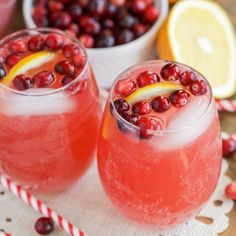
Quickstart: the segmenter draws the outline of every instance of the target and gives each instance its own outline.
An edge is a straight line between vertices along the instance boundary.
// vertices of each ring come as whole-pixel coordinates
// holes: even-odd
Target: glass
[[[39,36],[45,37],[51,33],[59,35],[63,38],[64,44],[73,42],[80,49],[80,54],[84,56],[84,66],[78,69],[80,72],[76,75],[72,81],[63,86],[59,82],[62,76],[53,71],[54,75],[57,76],[54,88],[33,88],[22,91],[17,90],[12,87],[4,85],[4,77],[0,86],[0,117],[1,121],[0,132],[0,169],[16,181],[22,184],[26,187],[43,191],[55,191],[62,190],[76,181],[87,169],[90,165],[97,142],[100,113],[100,108],[98,98],[98,91],[93,73],[88,63],[86,51],[77,40],[61,31],[44,28],[20,31],[9,36],[0,41],[0,56],[5,58],[9,52],[8,47],[11,42],[18,40],[22,40],[26,42],[32,36]],[[62,55],[60,51],[55,51],[55,58],[44,64],[39,60],[42,65],[38,66],[37,62],[29,69],[27,73],[35,74],[42,70],[54,71],[54,60],[61,60]],[[41,52],[31,52],[27,50],[28,56],[41,54]],[[10,70],[6,64],[3,64],[6,70]],[[25,68],[30,66],[29,60],[28,63]]]
[[[154,130],[148,129],[146,133],[140,128],[127,121],[127,116],[119,114],[115,107],[114,102],[117,97],[119,83],[128,79],[135,81],[138,74],[144,71],[152,71],[160,75],[161,68],[169,62],[165,61],[151,61],[131,67],[118,76],[112,87],[103,116],[102,124],[98,144],[98,151],[97,156],[100,178],[105,191],[112,202],[125,216],[142,224],[152,225],[161,228],[179,224],[195,216],[208,200],[216,187],[221,167],[221,146],[220,127],[218,114],[210,86],[202,75],[185,65],[176,63],[182,71],[189,70],[194,72],[201,79],[207,83],[207,93],[201,96],[191,96],[191,100],[185,107],[179,108],[172,106],[168,111],[160,113],[152,112],[147,115],[156,116],[158,120],[165,128]],[[141,138],[143,134],[149,134],[147,138]],[[172,81],[171,84],[178,84],[178,81]],[[126,82],[127,87],[131,84]],[[181,86],[186,90],[189,88]]]

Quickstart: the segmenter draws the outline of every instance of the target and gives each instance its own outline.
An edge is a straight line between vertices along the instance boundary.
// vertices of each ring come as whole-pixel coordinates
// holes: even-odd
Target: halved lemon
[[[52,60],[55,55],[55,53],[44,51],[39,51],[41,52],[34,53],[27,56],[21,60],[10,69],[9,73],[5,76],[3,81],[2,82],[3,84],[8,85],[9,85],[14,78],[14,77],[18,75],[26,72],[31,69],[35,67],[38,67],[47,62],[51,60]]]
[[[129,95],[125,98],[128,103],[132,105],[133,104],[139,101],[141,101],[152,97],[155,96],[167,94],[169,94],[173,92],[182,88],[182,86],[177,84],[166,82],[158,82],[160,83],[155,83],[138,89]]]
[[[222,7],[213,1],[207,0],[183,0],[181,1],[177,1],[171,10],[167,20],[160,31],[157,42],[157,47],[160,57],[159,58],[172,60],[184,63],[191,66],[203,74],[209,81],[213,89],[213,94],[218,98],[223,98],[231,96],[236,92],[236,38],[232,23]]]

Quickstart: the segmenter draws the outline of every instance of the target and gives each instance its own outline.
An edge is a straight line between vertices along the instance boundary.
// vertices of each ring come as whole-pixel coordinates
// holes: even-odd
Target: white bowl
[[[159,18],[147,33],[131,42],[123,45],[106,48],[101,48],[87,49],[89,60],[94,72],[99,87],[110,87],[117,76],[124,70],[132,65],[146,60],[150,58],[151,51],[153,48],[153,43],[156,37],[157,32],[160,27],[165,19],[168,13],[168,0],[155,0],[156,5],[160,12]],[[32,13],[32,7],[33,0],[24,0],[23,5],[23,14],[26,26],[29,28],[35,28],[36,26],[32,18],[31,11]]]

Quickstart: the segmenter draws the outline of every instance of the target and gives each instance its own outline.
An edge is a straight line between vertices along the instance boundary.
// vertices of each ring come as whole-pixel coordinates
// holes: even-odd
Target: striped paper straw
[[[234,112],[236,112],[236,100],[232,100],[224,99],[222,100],[216,100],[216,101],[218,108],[219,111]]]
[[[11,234],[4,232],[0,232],[0,236],[13,236]]]

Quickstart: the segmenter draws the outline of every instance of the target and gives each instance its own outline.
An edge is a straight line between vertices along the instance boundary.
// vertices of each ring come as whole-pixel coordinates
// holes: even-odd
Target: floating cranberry
[[[49,49],[56,50],[60,49],[63,45],[63,41],[62,37],[58,34],[54,33],[52,33],[47,36],[45,41],[46,45]]]
[[[127,29],[124,29],[119,32],[118,33],[116,38],[117,44],[125,44],[132,41],[134,39],[134,35],[133,32]]]
[[[95,34],[99,33],[99,32],[101,28],[100,24],[93,18],[89,16],[85,15],[81,16],[79,20],[79,24],[82,30],[87,34],[93,34],[91,35]]]
[[[137,121],[136,125],[140,128],[139,135],[140,139],[147,139],[152,137],[153,133],[153,131],[157,131],[161,129],[162,127],[162,123],[161,125],[160,121],[153,117],[142,117]]]
[[[154,23],[158,18],[159,17],[159,13],[158,9],[154,6],[149,6],[144,12],[143,16],[144,20],[145,20],[150,23]]]
[[[197,80],[197,76],[196,73],[195,73],[191,71],[185,71],[181,73],[179,77],[179,80],[182,85],[187,86],[191,84],[192,82]]]
[[[44,217],[42,217],[38,219],[35,224],[35,229],[38,234],[43,235],[47,235],[51,233],[52,231],[53,233],[54,227],[54,223],[52,219],[50,218]]]
[[[114,104],[115,108],[119,114],[122,114],[126,112],[130,109],[130,105],[128,104],[126,100],[122,99],[118,99],[114,101]]]
[[[111,19],[107,18],[103,20],[101,24],[102,28],[109,29],[113,29],[115,25],[114,21]]]
[[[70,83],[74,80],[74,77],[72,76],[65,76],[62,80],[62,85],[64,86]]]
[[[145,115],[151,112],[152,109],[150,104],[148,103],[150,102],[145,101],[141,101],[139,102],[138,102],[134,104],[133,103],[132,110],[133,112],[138,114],[141,115]]]
[[[193,82],[192,82],[189,87],[190,91],[192,94],[197,96],[204,95],[207,91],[207,85],[205,81],[203,80],[197,80]]]
[[[94,16],[102,16],[105,12],[106,4],[106,0],[92,0],[94,1],[89,1],[88,8],[89,13]]]
[[[78,54],[74,56],[72,60],[75,66],[79,68],[83,68],[86,62],[86,57],[83,55]]]
[[[147,7],[147,5],[145,1],[146,0],[134,0],[133,3],[133,8],[134,12],[139,13],[140,13],[144,12]]]
[[[136,18],[133,16],[129,14],[126,14],[122,20],[118,23],[121,28],[125,28],[129,29],[133,27],[133,26],[136,22]]]
[[[130,123],[135,125],[138,121],[139,120],[139,116],[136,114],[129,114],[126,112],[127,113],[123,113],[122,116],[124,119]]]
[[[110,47],[115,45],[115,39],[113,35],[114,34],[110,34],[102,33],[100,34],[96,37],[96,41],[95,46],[98,48]]]
[[[71,58],[76,55],[80,53],[80,50],[78,46],[74,43],[69,43],[71,44],[67,44],[63,46],[62,51],[63,55],[68,58]]]
[[[160,73],[163,79],[169,81],[174,81],[178,79],[181,72],[181,71],[178,65],[173,63],[169,63],[167,64],[162,68]]]
[[[22,40],[14,40],[16,41],[12,41],[9,45],[9,50],[12,52],[24,52],[26,50],[26,46],[24,41]]]
[[[66,29],[68,27],[72,20],[71,16],[66,12],[56,12],[51,15],[51,20],[53,24],[53,26],[54,26],[61,29]]]
[[[134,81],[130,79],[121,79],[123,80],[119,80],[116,85],[115,89],[116,93],[124,97],[128,96],[130,94],[135,91],[137,87]]]
[[[157,112],[164,112],[166,111],[171,107],[171,103],[169,98],[167,97],[161,96],[159,96],[153,99],[151,104],[153,109]]]
[[[85,34],[83,34],[78,37],[78,38],[85,48],[90,48],[94,47],[94,43],[95,43],[94,39],[91,35]]]
[[[137,23],[139,24],[135,24],[132,29],[136,38],[137,38],[143,35],[147,30],[147,29],[146,25],[145,25],[141,23]]]
[[[137,83],[139,88],[140,86],[140,88],[145,86],[148,85],[158,82],[160,82],[160,79],[158,75],[157,74],[150,71],[143,71],[145,72],[141,72],[137,77]]]
[[[9,66],[11,67],[18,63],[21,59],[22,59],[23,55],[22,53],[13,53],[9,55],[6,57],[5,63]]]
[[[60,74],[67,75],[72,75],[74,73],[75,69],[74,65],[73,64],[70,60],[65,60],[61,61],[55,65],[55,71]]]
[[[27,46],[28,44],[28,49],[32,51],[38,51],[43,50],[45,46],[45,42],[43,38],[42,37],[37,35],[38,36],[32,36],[29,40]]]
[[[228,185],[227,186],[225,189],[225,194],[227,197],[228,198],[234,200],[236,200],[236,183],[235,181],[233,182]]]
[[[6,76],[6,72],[3,66],[0,66],[0,80],[1,80]]]
[[[74,2],[70,4],[67,8],[67,10],[71,17],[76,20],[76,18],[77,20],[80,15],[81,17],[82,12],[82,8],[79,4],[79,3]]]
[[[170,95],[170,100],[172,104],[173,105],[178,108],[185,106],[190,100],[191,99],[191,95],[186,91],[181,89],[179,90],[178,90],[174,92]]]
[[[53,2],[52,0],[48,2],[48,7],[49,11],[53,12],[60,11],[62,10],[64,6],[62,2],[54,0]]]
[[[230,139],[227,140],[223,139],[222,142],[223,156],[227,157],[231,155],[235,152],[236,152],[236,142],[234,140]]]
[[[50,85],[55,81],[55,77],[53,73],[49,71],[45,70],[45,71],[40,72],[33,77],[33,81],[35,82],[36,86],[40,88],[42,87],[46,87]]]
[[[25,90],[31,88],[33,85],[33,81],[30,77],[23,74],[20,74],[16,76],[13,80],[13,84],[16,89],[21,90]]]

